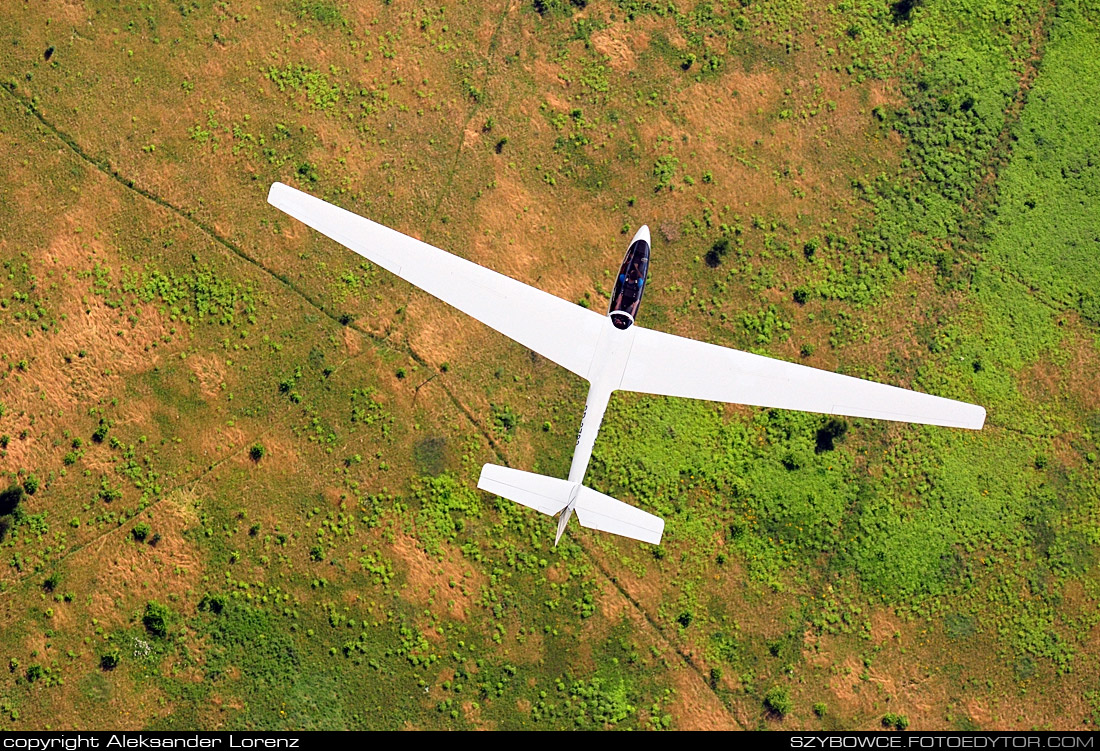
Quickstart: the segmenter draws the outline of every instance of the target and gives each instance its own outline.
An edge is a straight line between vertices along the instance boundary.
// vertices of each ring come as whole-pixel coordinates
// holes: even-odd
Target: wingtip
[[[280,182],[275,182],[271,184],[267,198],[267,202],[272,205],[278,207],[280,197],[288,195],[291,192],[296,192],[293,188]]]
[[[489,478],[486,475],[486,470],[493,465],[486,463],[483,466],[478,479],[477,488],[484,490],[490,490],[487,486]]]

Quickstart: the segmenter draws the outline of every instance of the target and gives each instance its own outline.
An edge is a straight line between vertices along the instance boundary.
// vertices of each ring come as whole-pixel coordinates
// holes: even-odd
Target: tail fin
[[[582,526],[608,532],[659,545],[663,533],[664,521],[660,518],[577,483],[490,464],[485,464],[478,482],[478,488],[494,493],[551,516],[564,511],[558,530],[559,539],[570,514],[574,511]]]

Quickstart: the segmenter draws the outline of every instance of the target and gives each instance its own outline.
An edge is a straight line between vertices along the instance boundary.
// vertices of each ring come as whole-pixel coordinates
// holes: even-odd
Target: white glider
[[[568,478],[563,480],[490,464],[484,465],[477,486],[551,516],[560,513],[555,545],[575,512],[581,525],[659,545],[665,520],[581,485],[611,393],[622,390],[821,413],[975,429],[983,427],[986,411],[981,407],[692,340],[633,325],[646,282],[650,251],[650,231],[644,225],[632,239],[619,274],[607,316],[598,314],[378,224],[281,183],[271,185],[269,203],[381,267],[591,382]]]

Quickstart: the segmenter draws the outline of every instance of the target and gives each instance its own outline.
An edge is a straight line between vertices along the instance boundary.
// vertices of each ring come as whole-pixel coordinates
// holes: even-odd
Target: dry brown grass
[[[438,616],[448,617],[465,622],[485,580],[480,573],[449,556],[440,561],[428,555],[419,545],[416,539],[407,535],[398,535],[390,548],[406,579],[402,595],[411,602],[428,607]],[[453,580],[456,586],[449,586]]]
[[[133,524],[103,535],[72,555],[67,562],[74,590],[90,593],[91,601],[86,615],[110,626],[122,626],[127,623],[128,615],[143,606],[146,600],[175,600],[188,601],[193,598],[203,571],[202,557],[194,544],[184,538],[183,533],[197,523],[196,506],[202,501],[189,491],[177,491],[153,508],[142,518],[161,538],[156,546],[127,541],[128,533]]]

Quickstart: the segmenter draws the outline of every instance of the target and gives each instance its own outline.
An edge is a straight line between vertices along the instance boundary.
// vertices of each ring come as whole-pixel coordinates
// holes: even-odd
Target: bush
[[[150,526],[144,522],[140,522],[132,528],[131,533],[134,539],[139,542],[145,541],[151,532]]]
[[[112,670],[120,664],[121,659],[121,655],[118,649],[116,648],[100,656],[100,665],[103,670]]]
[[[60,582],[61,578],[60,572],[54,571],[43,581],[43,589],[47,592],[52,592],[56,589]]]
[[[198,606],[199,611],[208,611],[216,615],[221,614],[223,611],[227,602],[225,595],[221,594],[208,594],[203,597]]]
[[[249,455],[252,460],[253,461],[258,463],[266,454],[266,449],[261,443],[256,443],[249,449]]]
[[[147,603],[143,616],[142,622],[148,632],[153,635],[159,637],[163,637],[167,636],[168,630],[168,622],[171,616],[171,612],[168,607],[155,601],[151,601]]]
[[[24,489],[27,495],[34,495],[40,487],[40,481],[34,475],[30,475],[25,480],[23,484]]]
[[[44,671],[41,665],[35,664],[28,668],[25,674],[26,680],[29,682],[34,682],[41,678],[44,674]]]
[[[92,435],[92,440],[96,443],[102,443],[105,439],[109,431],[109,427],[105,420],[101,419],[99,425]]]
[[[903,715],[892,713],[888,713],[883,716],[882,722],[883,726],[888,728],[892,727],[897,730],[902,731],[909,727],[909,721],[907,717]]]
[[[792,710],[792,703],[787,688],[779,686],[773,686],[765,695],[763,703],[766,709],[770,712],[781,717],[786,715]]]

